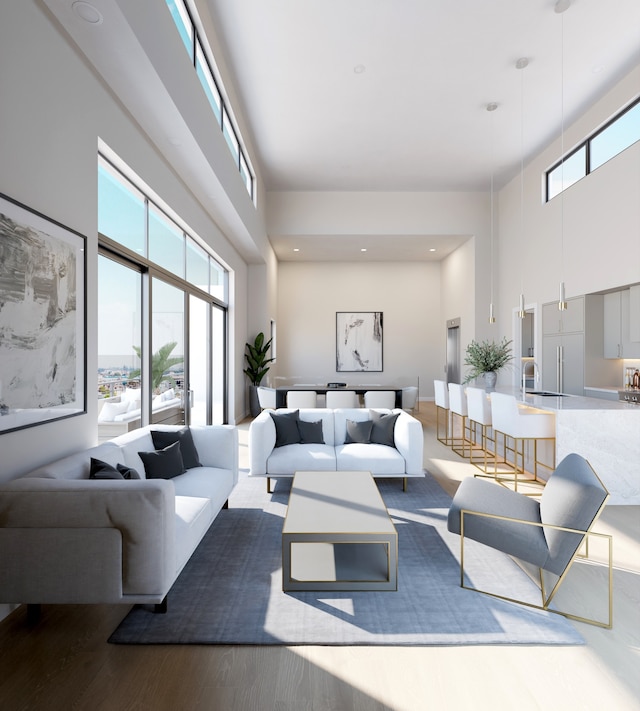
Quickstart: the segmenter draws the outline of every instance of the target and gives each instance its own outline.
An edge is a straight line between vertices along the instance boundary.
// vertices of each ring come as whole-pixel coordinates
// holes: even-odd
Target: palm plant
[[[152,389],[155,391],[164,380],[169,380],[175,384],[175,382],[172,375],[167,373],[170,368],[183,362],[183,358],[179,357],[171,357],[171,353],[178,343],[174,341],[162,346],[152,357],[151,375],[152,381]],[[139,359],[142,359],[141,348],[137,346],[132,346]],[[130,378],[140,377],[140,369],[131,371]]]

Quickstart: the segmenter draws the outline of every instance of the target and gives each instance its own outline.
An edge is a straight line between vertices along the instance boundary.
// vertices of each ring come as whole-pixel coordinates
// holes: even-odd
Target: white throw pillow
[[[170,400],[175,398],[175,389],[171,388],[167,390],[162,394],[162,399],[166,401],[166,400]]]
[[[152,405],[152,409],[154,410],[159,408],[163,406],[164,404],[164,400],[163,395],[158,395],[153,398]]]
[[[139,389],[129,388],[125,388],[121,395],[121,401],[140,401],[141,397],[141,392]]]
[[[134,400],[133,399],[128,401],[128,405],[127,412],[131,412],[135,410],[139,410],[141,407],[141,402],[140,398]]]
[[[98,419],[99,422],[113,422],[115,417],[126,412],[130,403],[126,402],[106,402],[101,409]]]

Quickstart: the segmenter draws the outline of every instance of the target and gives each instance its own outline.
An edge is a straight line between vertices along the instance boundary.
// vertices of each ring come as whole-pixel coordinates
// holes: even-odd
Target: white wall
[[[440,268],[434,263],[345,264],[323,263],[282,263],[279,269],[278,292],[278,357],[274,374],[309,377],[318,382],[338,380],[354,383],[363,382],[388,382],[401,378],[419,378],[422,398],[433,390],[432,381],[436,377],[441,359],[439,349],[434,346],[432,334],[437,331],[441,313],[440,294]],[[340,311],[383,311],[383,373],[336,373],[336,313]]]
[[[246,321],[247,267],[232,245],[159,153],[104,84],[89,68],[45,9],[33,2],[3,3],[0,25],[0,73],[2,102],[0,106],[0,191],[87,236],[88,394],[88,414],[7,434],[0,435],[0,479],[12,478],[45,462],[90,445],[96,441],[97,303],[97,161],[98,139],[102,139],[168,203],[196,233],[206,240],[233,271],[231,302],[231,354],[232,360],[231,417],[235,418],[244,408],[244,378],[237,354],[243,352],[247,329]]]

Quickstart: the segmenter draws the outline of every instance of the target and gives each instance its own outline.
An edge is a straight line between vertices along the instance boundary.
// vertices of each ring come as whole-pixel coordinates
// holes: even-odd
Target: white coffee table
[[[355,471],[326,472],[303,471],[295,473],[282,534],[283,591],[368,590],[397,590],[397,533],[373,478],[369,472]]]

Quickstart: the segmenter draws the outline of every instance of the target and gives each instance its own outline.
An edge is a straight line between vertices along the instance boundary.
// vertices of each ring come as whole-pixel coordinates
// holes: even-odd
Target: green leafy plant
[[[246,343],[246,348],[245,357],[247,365],[243,372],[247,375],[252,385],[259,386],[263,378],[269,370],[268,364],[272,362],[275,358],[267,358],[267,354],[271,346],[272,338],[265,342],[264,334],[261,331],[256,337],[253,343]]]
[[[170,368],[183,362],[183,358],[179,357],[171,357],[171,353],[178,343],[174,341],[166,344],[159,349],[152,357],[152,389],[155,391],[164,380],[169,380],[175,384],[175,382],[171,374],[165,374]],[[132,370],[129,376],[132,379],[140,376],[140,369]],[[141,348],[137,346],[132,346],[139,359],[141,359]]]
[[[505,338],[500,342],[488,341],[478,342],[474,340],[467,347],[464,365],[472,367],[463,382],[467,383],[476,378],[488,372],[497,372],[511,361],[513,357],[510,346],[512,341]]]

